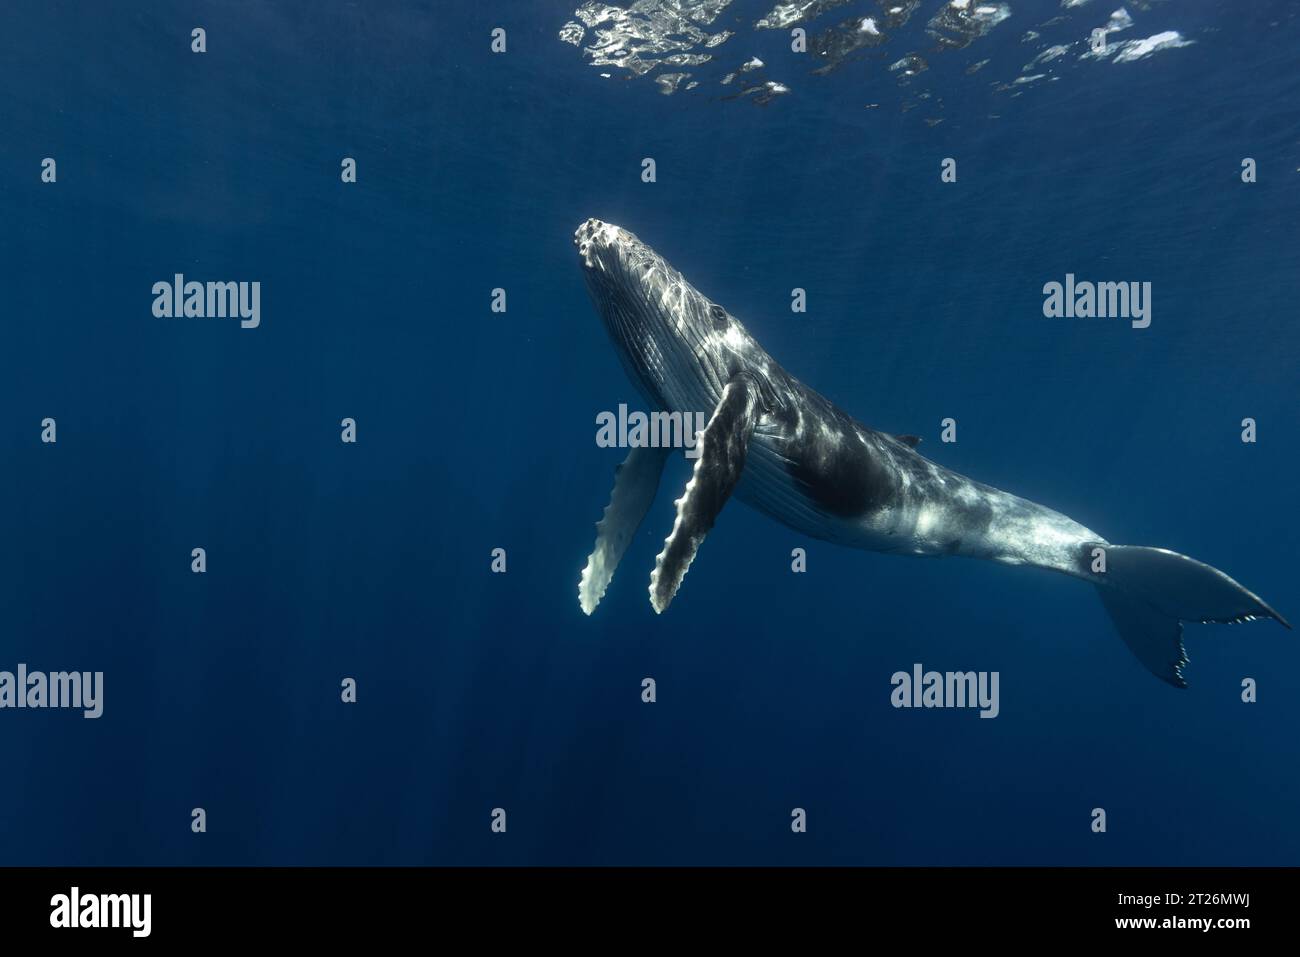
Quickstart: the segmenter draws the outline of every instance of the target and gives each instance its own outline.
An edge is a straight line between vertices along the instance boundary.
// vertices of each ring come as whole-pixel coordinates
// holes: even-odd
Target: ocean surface
[[[1085,583],[1032,569],[851,551],[803,537],[734,500],[722,512],[669,611],[655,615],[645,589],[689,468],[676,458],[602,605],[588,618],[575,589],[623,451],[596,445],[596,414],[639,403],[585,290],[571,235],[588,216],[628,227],[732,312],[788,370],[873,428],[923,436],[922,452],[946,467],[1060,510],[1116,542],[1169,547],[1221,568],[1297,621],[1300,341],[1300,4],[1289,2],[749,2],[531,3],[22,1],[0,12],[0,670],[103,672],[102,716],[86,721],[78,709],[0,709],[0,864],[932,864],[1239,865],[1300,863],[1300,639],[1274,622],[1187,627],[1188,690],[1163,685],[1135,661]],[[1001,711],[893,708],[891,675],[913,668],[998,672]],[[1078,280],[1151,282],[1151,324],[1043,316],[1044,285]],[[154,316],[155,283],[186,280],[260,282],[260,322]],[[1111,24],[1105,53],[1091,53],[1091,30]],[[791,572],[793,548],[807,549],[807,572]]]

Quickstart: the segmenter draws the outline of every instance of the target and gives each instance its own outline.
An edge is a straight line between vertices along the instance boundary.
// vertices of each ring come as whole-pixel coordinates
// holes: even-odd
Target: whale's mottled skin
[[[661,256],[625,229],[590,218],[579,227],[574,238],[589,291],[627,373],[653,410],[710,413],[692,477],[678,504],[677,520],[652,573],[650,595],[656,612],[666,609],[723,505],[732,494],[780,522],[811,537],[869,550],[914,555],[959,555],[1041,567],[1076,576],[1096,585],[1122,636],[1145,666],[1168,683],[1184,687],[1181,621],[1237,622],[1266,616],[1287,623],[1263,601],[1214,568],[1165,549],[1117,545],[1058,512],[955,473],[918,454],[915,437],[890,435],[867,427],[785,371],[726,309],[704,296]],[[667,449],[635,449],[621,468],[578,592],[583,609],[590,614],[598,604],[627,545],[654,497]]]

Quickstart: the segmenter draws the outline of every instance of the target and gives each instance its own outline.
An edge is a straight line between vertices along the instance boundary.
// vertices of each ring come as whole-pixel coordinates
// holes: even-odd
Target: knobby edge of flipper
[[[615,471],[615,481],[609,501],[596,525],[597,536],[595,544],[581,573],[578,589],[579,604],[584,614],[591,615],[602,599],[624,554],[655,498],[664,465],[673,449],[669,447],[634,447]]]
[[[729,380],[707,425],[697,440],[698,457],[682,496],[676,500],[677,512],[673,527],[656,559],[649,586],[650,602],[656,613],[662,613],[672,601],[700,546],[738,482],[744,467],[749,440],[758,417],[759,389],[749,376],[741,374]]]

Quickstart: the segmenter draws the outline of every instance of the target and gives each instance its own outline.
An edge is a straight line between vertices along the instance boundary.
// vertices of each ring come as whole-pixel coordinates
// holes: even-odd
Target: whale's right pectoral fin
[[[698,549],[739,480],[744,466],[749,441],[759,414],[758,389],[749,377],[740,374],[729,381],[705,429],[697,439],[697,458],[692,475],[681,498],[677,500],[677,517],[663,549],[657,557],[649,588],[651,604],[657,613],[663,612],[671,602]]]

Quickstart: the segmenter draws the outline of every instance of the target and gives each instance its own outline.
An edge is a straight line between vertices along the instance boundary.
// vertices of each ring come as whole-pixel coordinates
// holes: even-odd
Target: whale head
[[[579,226],[574,237],[590,296],[607,329],[627,373],[648,400],[664,410],[710,412],[716,404],[728,379],[735,373],[753,343],[738,321],[692,286],[664,258],[626,229],[590,218]]]

